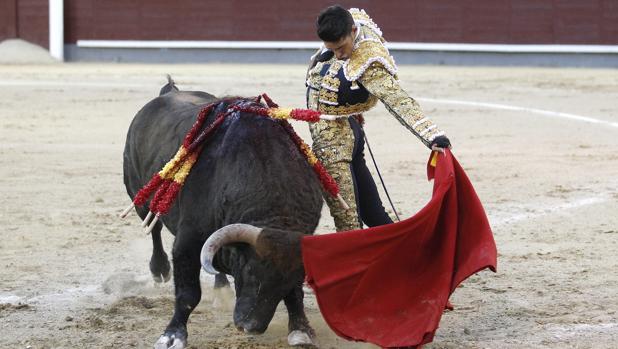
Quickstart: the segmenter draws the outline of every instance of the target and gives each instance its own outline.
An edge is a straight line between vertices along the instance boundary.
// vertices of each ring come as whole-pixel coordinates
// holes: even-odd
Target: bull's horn
[[[204,244],[202,248],[200,258],[203,269],[210,274],[217,274],[218,272],[213,267],[212,262],[215,254],[221,247],[229,243],[240,242],[245,242],[255,247],[257,242],[258,237],[262,229],[248,224],[231,224],[221,228],[212,234],[210,236]]]

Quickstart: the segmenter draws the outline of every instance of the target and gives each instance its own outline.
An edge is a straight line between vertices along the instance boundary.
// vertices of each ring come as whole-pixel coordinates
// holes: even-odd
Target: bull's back
[[[212,145],[205,149],[194,169],[195,176],[188,179],[186,186],[192,185],[193,189],[186,191],[192,193],[200,193],[202,201],[207,197],[216,201],[213,218],[216,222],[216,228],[235,223],[244,223],[260,226],[300,231],[313,232],[318,222],[322,204],[320,184],[308,163],[279,122],[265,117],[244,114],[229,117],[223,125],[224,129],[216,135]],[[184,198],[183,205],[190,205],[201,198],[190,194]]]
[[[207,233],[228,224],[243,223],[276,228],[294,228],[299,231],[313,232],[318,223],[322,202],[320,186],[315,175],[286,132],[277,121],[259,116],[237,113],[227,118],[206,144],[202,152],[169,214],[163,217],[164,224],[175,234],[177,230],[192,229]],[[172,100],[164,97],[159,97],[147,104],[136,116],[128,132],[124,158],[125,185],[131,198],[174,155],[203,105],[187,102],[177,98]],[[192,226],[183,228],[181,224],[189,224]]]

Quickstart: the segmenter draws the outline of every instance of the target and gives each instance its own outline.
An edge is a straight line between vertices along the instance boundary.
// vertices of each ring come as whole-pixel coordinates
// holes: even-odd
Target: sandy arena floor
[[[129,202],[122,181],[122,151],[126,131],[135,112],[158,93],[166,73],[171,73],[182,89],[206,90],[217,95],[254,95],[265,91],[283,106],[304,106],[304,66],[60,64],[0,66],[0,225],[0,348],[74,348],[151,347],[172,315],[172,285],[154,286],[148,268],[152,240],[143,233],[136,215],[121,221],[116,216]],[[499,273],[485,272],[469,279],[451,298],[457,310],[445,314],[432,348],[616,348],[618,340],[618,70],[414,67],[402,67],[400,77],[410,94],[419,99],[425,111],[451,136],[453,151],[470,176],[489,215],[499,250]],[[368,136],[397,207],[405,217],[415,214],[429,198],[432,185],[425,180],[424,165],[429,152],[381,106],[366,115]],[[189,343],[192,348],[269,348],[286,346],[287,314],[280,308],[265,335],[249,336],[237,331],[232,324],[229,296],[216,297],[211,290],[212,279],[203,277],[204,298],[189,322]],[[375,348],[337,338],[321,318],[312,294],[305,300],[321,348]],[[334,231],[332,220],[325,209],[318,232]],[[308,135],[306,125],[294,124],[305,139]],[[172,237],[165,233],[168,252]]]

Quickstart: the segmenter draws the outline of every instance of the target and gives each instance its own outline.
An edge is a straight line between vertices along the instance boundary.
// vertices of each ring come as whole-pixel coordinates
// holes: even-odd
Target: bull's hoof
[[[151,274],[153,279],[156,283],[162,283],[167,282],[169,281],[171,277],[171,274],[168,270],[167,274],[158,274],[160,275]]]
[[[174,334],[163,334],[154,345],[154,349],[183,349],[187,346],[187,342],[186,337],[182,338],[183,337],[178,337]]]
[[[150,268],[151,274],[155,282],[158,283],[168,282],[171,277],[171,267],[166,254],[158,258],[153,257],[150,262]]]
[[[288,344],[291,346],[314,347],[315,347],[315,344],[312,339],[310,335],[306,332],[304,332],[299,330],[295,330],[291,332],[290,332],[288,336]]]

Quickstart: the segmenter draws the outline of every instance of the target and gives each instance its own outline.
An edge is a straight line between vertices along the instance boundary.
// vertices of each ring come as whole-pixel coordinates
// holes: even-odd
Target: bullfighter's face
[[[328,49],[334,52],[335,55],[338,60],[345,60],[349,59],[352,53],[354,45],[354,41],[357,32],[357,28],[353,25],[352,30],[349,34],[342,37],[336,42],[324,42],[324,46]]]

